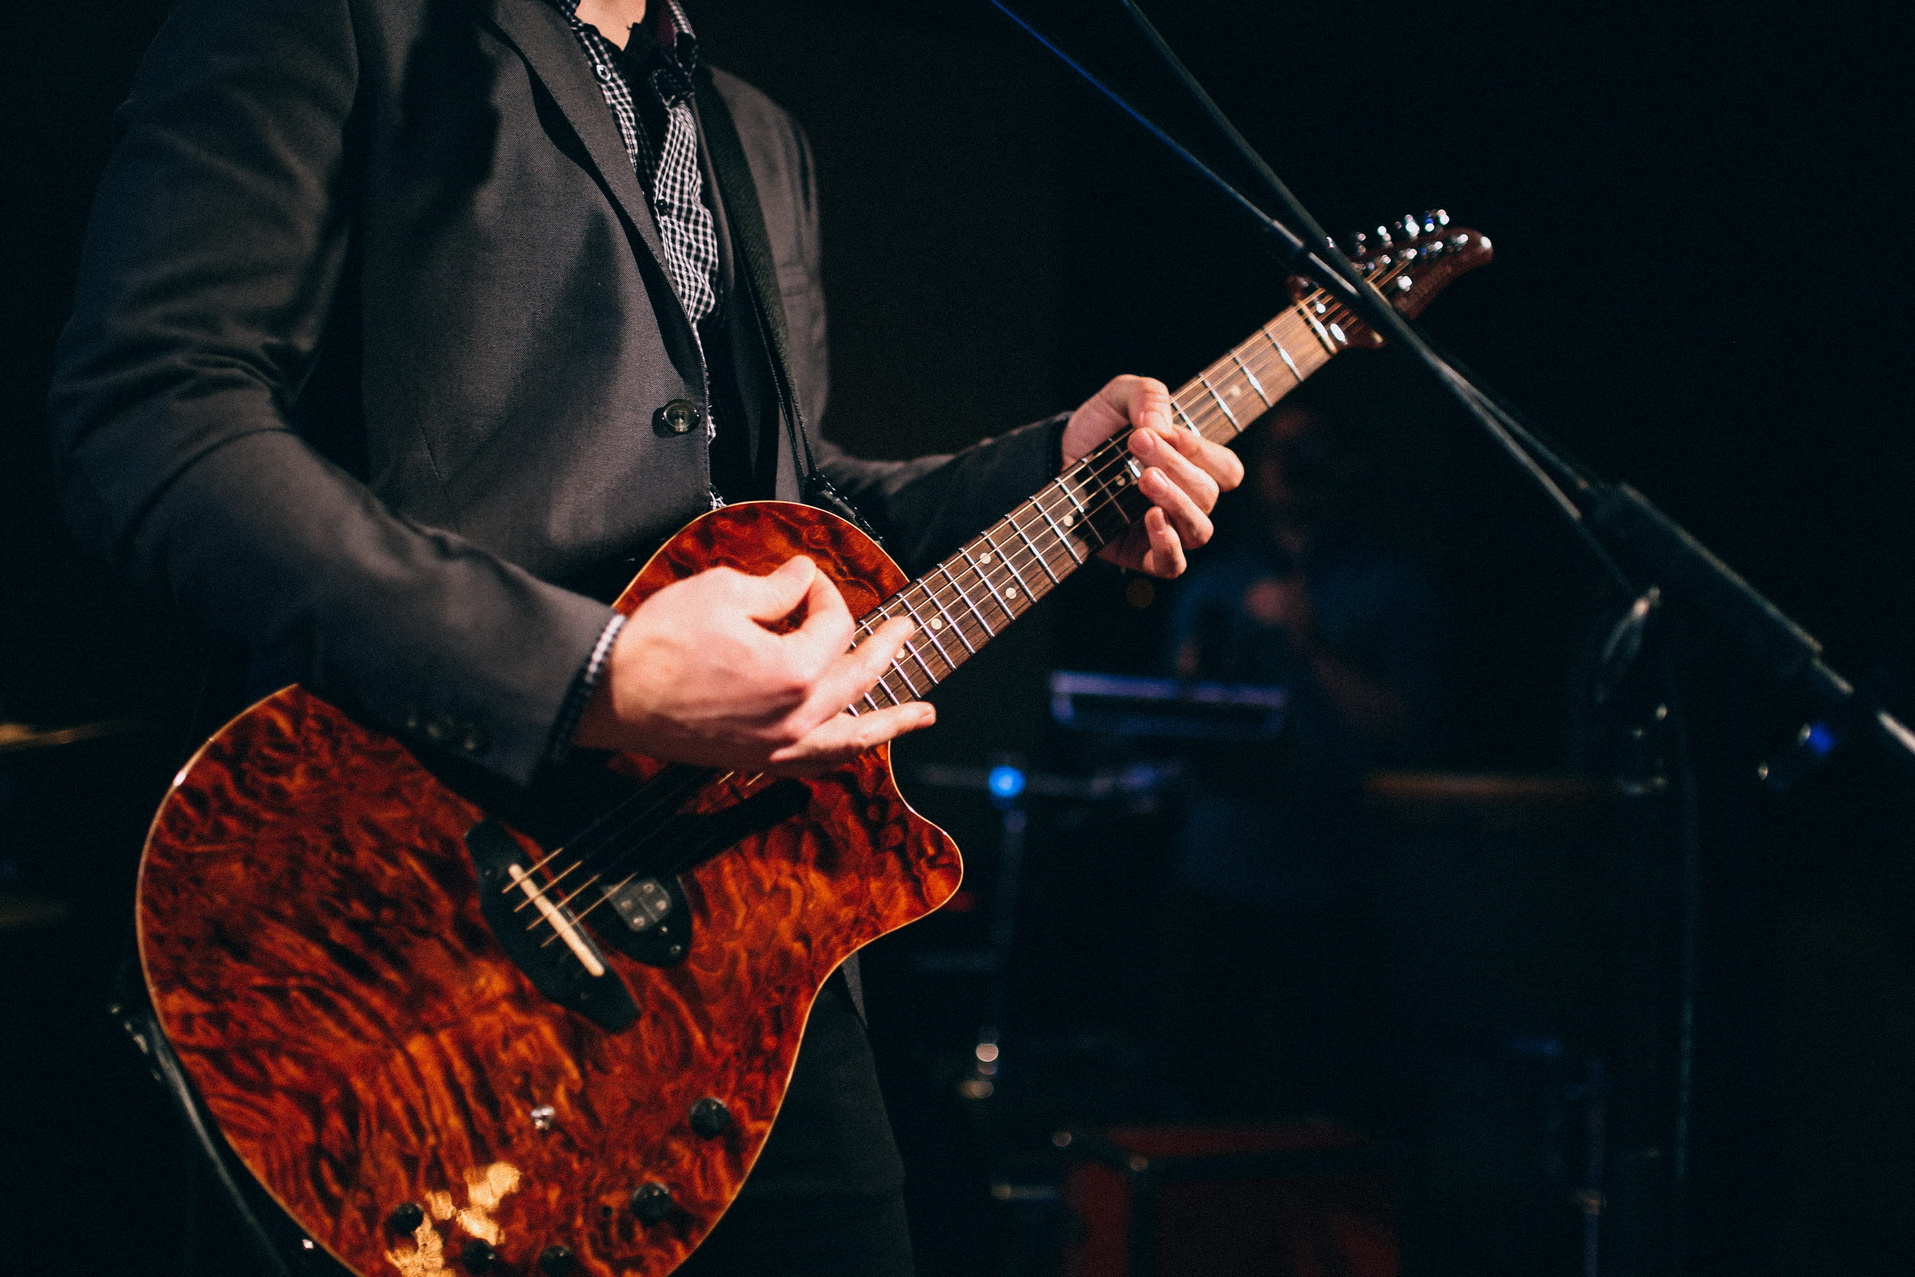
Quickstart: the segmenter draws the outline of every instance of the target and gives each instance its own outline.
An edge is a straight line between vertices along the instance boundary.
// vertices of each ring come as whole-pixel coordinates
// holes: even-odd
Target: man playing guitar
[[[181,0],[141,67],[96,208],[52,402],[70,522],[135,581],[176,600],[247,649],[258,691],[294,680],[430,758],[508,786],[530,786],[577,746],[752,774],[813,776],[934,719],[918,700],[851,714],[914,630],[894,619],[853,647],[854,619],[834,582],[802,555],[764,576],[713,568],[656,591],[626,618],[605,604],[639,555],[711,504],[841,490],[914,572],[1127,426],[1149,512],[1102,553],[1117,564],[1170,578],[1211,534],[1209,510],[1243,473],[1230,451],[1174,424],[1163,384],[1122,376],[1075,411],[941,458],[863,462],[802,434],[823,413],[826,377],[814,177],[806,140],[787,116],[749,85],[702,65],[689,21],[674,0],[249,0]],[[778,1124],[739,1200],[683,1272],[908,1274],[898,1166],[863,1038],[852,971],[818,996]]]

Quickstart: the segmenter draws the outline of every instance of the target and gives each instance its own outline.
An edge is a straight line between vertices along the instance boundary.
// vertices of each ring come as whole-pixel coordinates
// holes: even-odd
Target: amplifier
[[[1397,1177],[1388,1151],[1356,1133],[1330,1125],[1146,1126],[1060,1133],[1055,1139],[1072,1159],[1064,1182],[1064,1199],[1077,1224],[1066,1250],[1063,1277],[1396,1277],[1399,1262],[1395,1226]]]

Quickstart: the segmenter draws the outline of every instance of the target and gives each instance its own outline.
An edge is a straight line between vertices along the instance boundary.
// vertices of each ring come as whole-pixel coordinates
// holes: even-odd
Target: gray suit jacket
[[[601,603],[551,584],[606,559],[641,552],[707,506],[708,456],[703,434],[656,431],[653,414],[671,399],[707,400],[694,334],[663,272],[657,229],[608,109],[568,26],[545,0],[181,0],[142,64],[96,205],[51,403],[68,517],[79,532],[139,581],[170,594],[306,684],[426,748],[443,747],[520,783],[535,775],[563,700],[610,615]],[[953,457],[873,464],[821,447],[823,470],[886,534],[909,568],[941,552],[1050,478],[1056,431],[1033,426]],[[828,385],[814,177],[805,137],[782,111],[742,81],[721,74],[716,82],[738,125],[767,226],[791,336],[793,379],[810,421],[821,419]],[[780,495],[796,493],[781,430],[778,436]]]

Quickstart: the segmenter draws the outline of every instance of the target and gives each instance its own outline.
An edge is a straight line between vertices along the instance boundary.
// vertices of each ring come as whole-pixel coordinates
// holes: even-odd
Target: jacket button
[[[464,751],[475,756],[484,753],[489,746],[489,736],[482,727],[474,725],[466,728],[461,744]]]
[[[662,436],[683,435],[690,432],[702,423],[704,415],[703,409],[695,402],[685,399],[676,399],[667,403],[655,413],[654,424],[655,432]]]
[[[431,742],[442,745],[455,737],[458,727],[451,719],[443,715],[433,715],[424,722],[424,733]]]

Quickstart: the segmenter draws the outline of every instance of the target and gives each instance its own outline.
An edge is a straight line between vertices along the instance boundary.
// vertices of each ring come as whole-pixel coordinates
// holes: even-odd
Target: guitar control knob
[[[673,1207],[671,1191],[664,1184],[649,1182],[634,1190],[630,1199],[630,1209],[639,1220],[647,1224],[660,1223],[671,1214]]]
[[[702,1138],[713,1139],[725,1133],[732,1126],[732,1117],[726,1105],[716,1098],[706,1097],[695,1102],[690,1111],[689,1120],[694,1132]]]
[[[538,1269],[550,1277],[562,1277],[577,1270],[577,1259],[570,1249],[562,1245],[553,1245],[545,1248],[541,1253],[538,1260]]]
[[[461,1251],[461,1261],[464,1267],[471,1272],[482,1273],[490,1270],[497,1258],[497,1253],[494,1247],[481,1239],[474,1238],[467,1241]]]
[[[423,1207],[417,1202],[408,1202],[395,1207],[390,1213],[387,1219],[387,1227],[395,1233],[406,1234],[414,1233],[425,1221],[425,1213]]]

